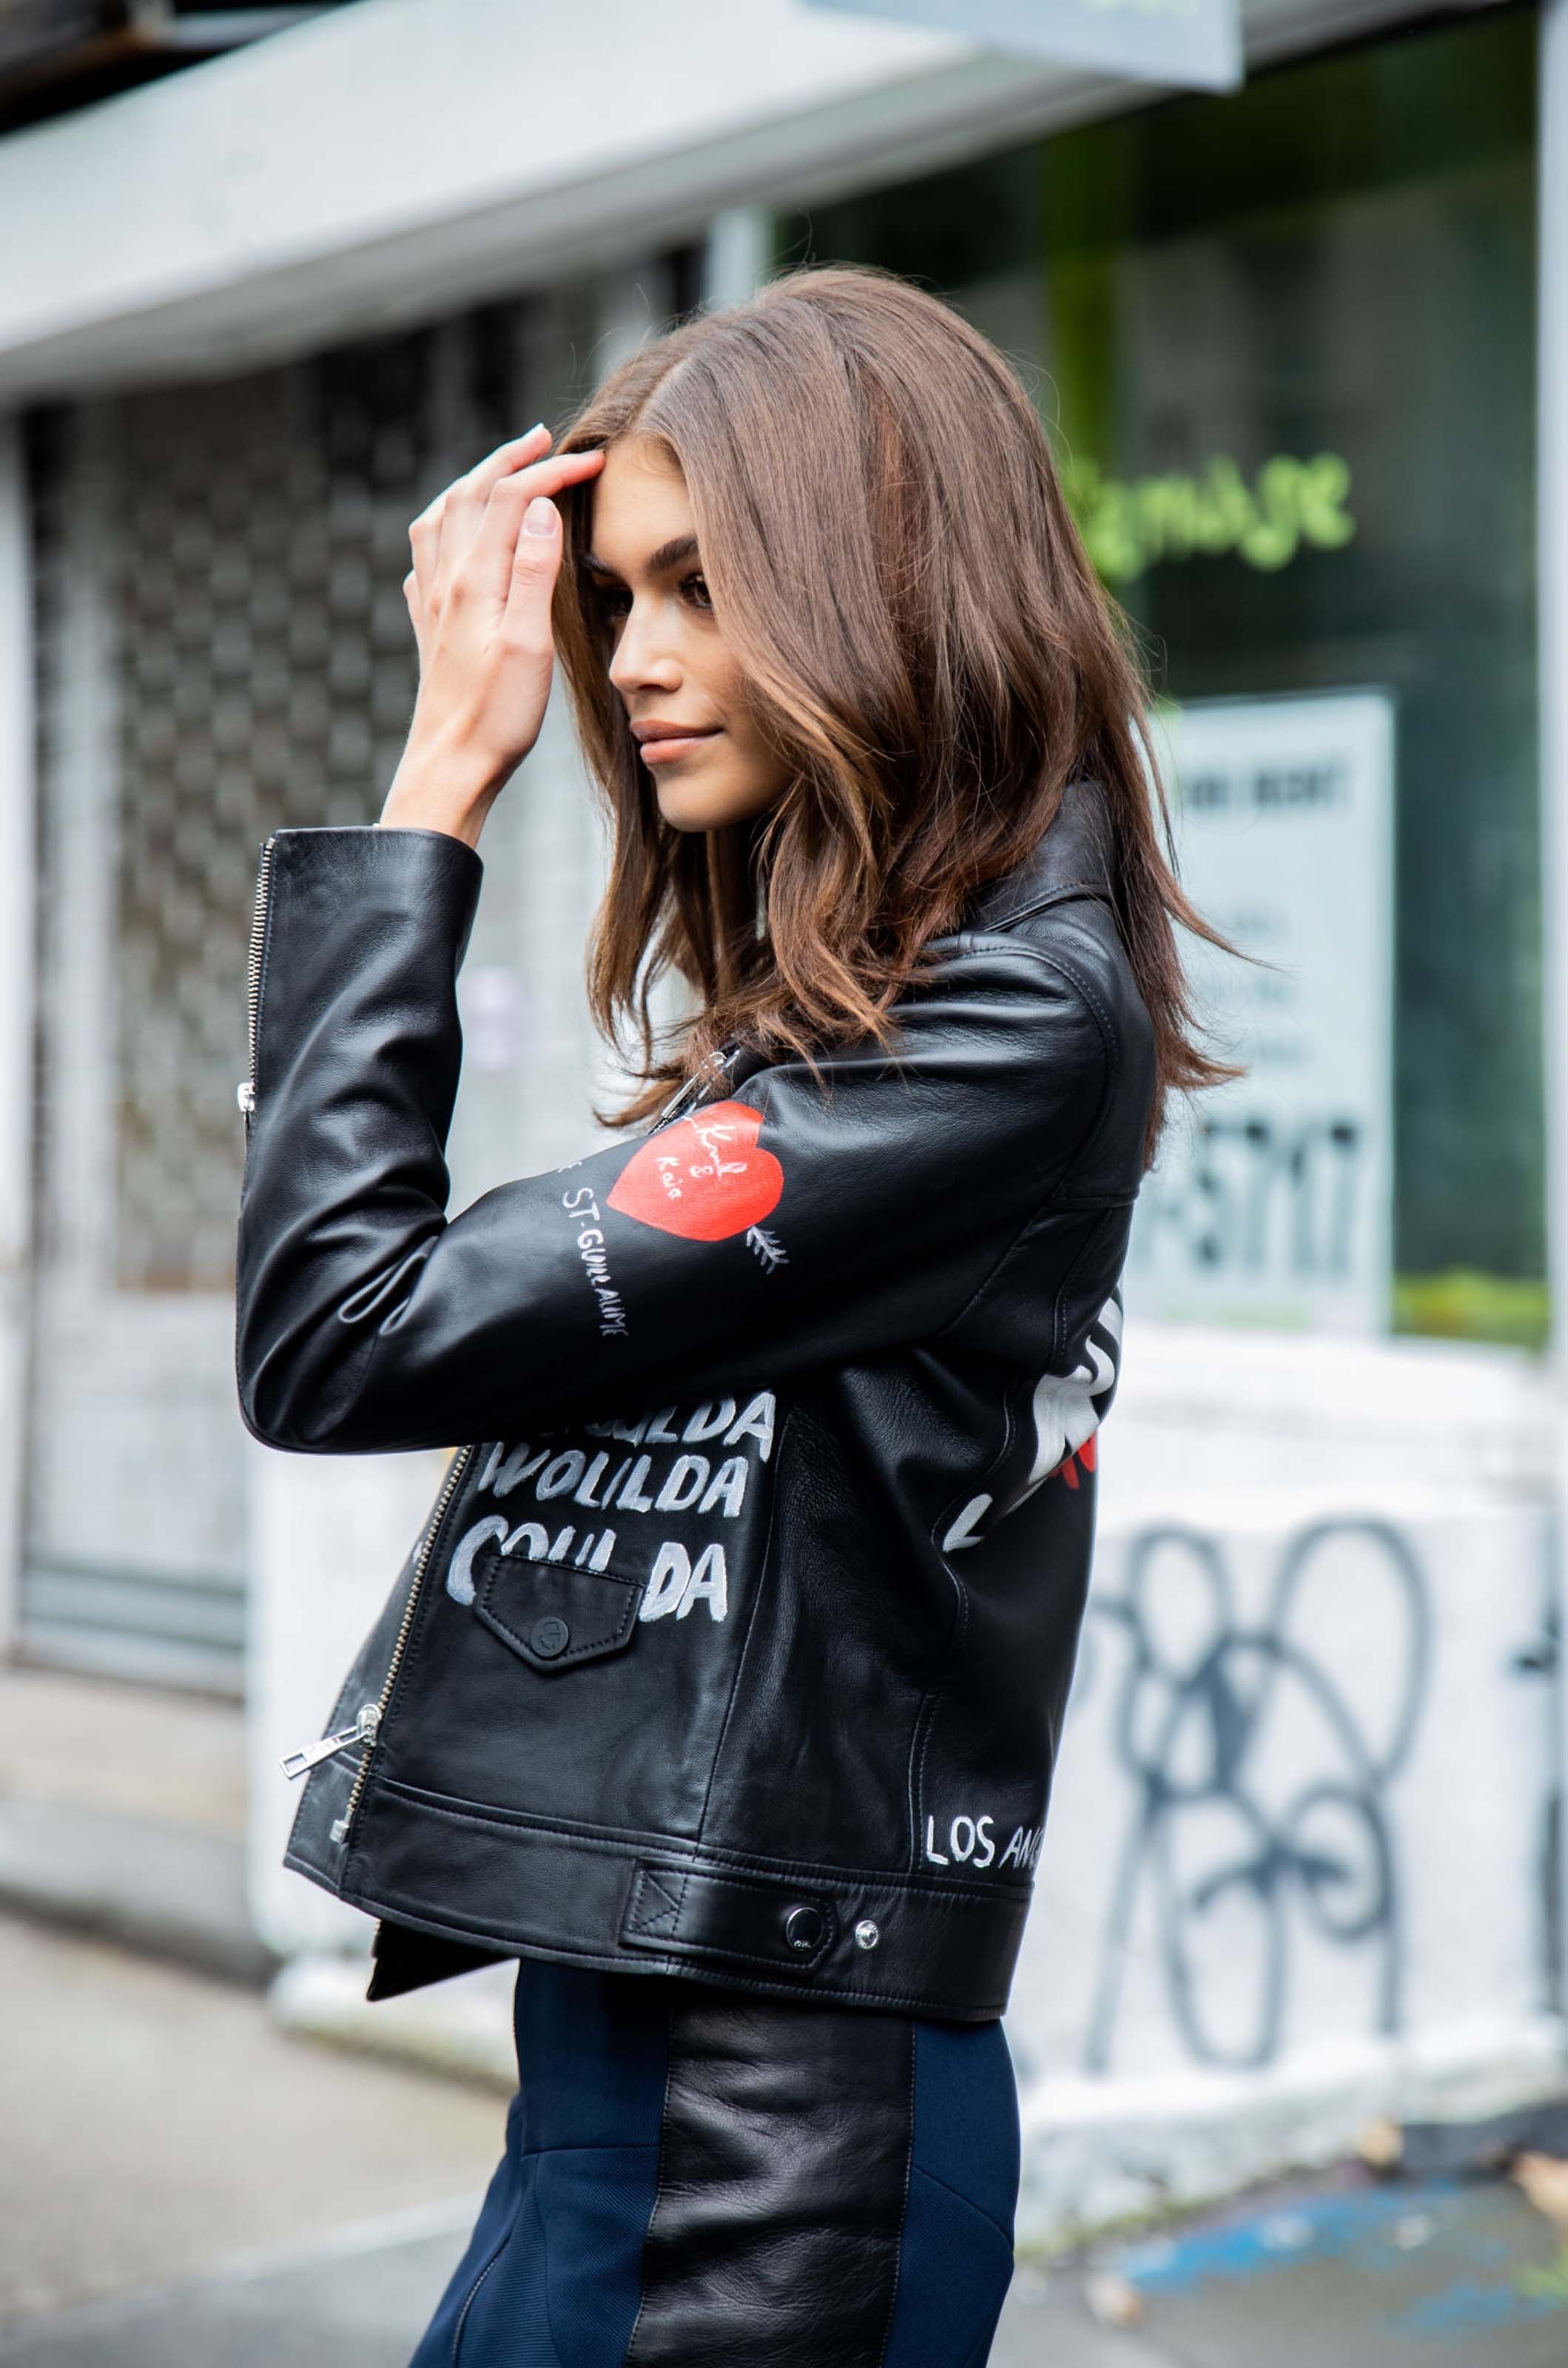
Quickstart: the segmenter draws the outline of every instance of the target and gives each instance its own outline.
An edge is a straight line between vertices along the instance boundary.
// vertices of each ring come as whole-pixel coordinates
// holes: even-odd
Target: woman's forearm
[[[473,752],[459,744],[417,746],[412,737],[393,778],[378,820],[381,826],[422,828],[443,832],[477,849],[484,821],[504,783]]]

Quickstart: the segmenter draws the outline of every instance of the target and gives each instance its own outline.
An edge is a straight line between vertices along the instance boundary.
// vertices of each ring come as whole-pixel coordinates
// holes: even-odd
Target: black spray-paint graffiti
[[[1144,1531],[1129,1547],[1124,1594],[1091,1596],[1094,1615],[1121,1631],[1126,1660],[1111,1717],[1113,1747],[1135,1793],[1131,1821],[1113,1882],[1085,2052],[1086,2070],[1110,2068],[1125,1962],[1135,1933],[1153,1929],[1170,2012],[1194,2058],[1208,2065],[1254,2069],[1279,2054],[1288,2009],[1291,1928],[1302,1919],[1340,1949],[1367,1951],[1372,1966],[1374,2028],[1387,2034],[1400,2027],[1403,1962],[1401,1900],[1387,1797],[1410,1752],[1425,1699],[1432,1644],[1426,1587],[1411,1543],[1392,1523],[1360,1519],[1318,1522],[1288,1540],[1256,1623],[1238,1619],[1233,1581],[1220,1541],[1181,1526]],[[1399,1656],[1380,1689],[1376,1735],[1292,1613],[1304,1581],[1350,1547],[1360,1588],[1389,1593]],[[1162,1648],[1154,1595],[1185,1565],[1205,1589],[1209,1604],[1192,1651],[1179,1657]],[[1206,1979],[1220,1924],[1227,1936],[1224,1980]],[[1292,1724],[1294,1749],[1281,1754],[1280,1729]],[[1096,1650],[1091,1628],[1088,1678],[1109,1639]]]

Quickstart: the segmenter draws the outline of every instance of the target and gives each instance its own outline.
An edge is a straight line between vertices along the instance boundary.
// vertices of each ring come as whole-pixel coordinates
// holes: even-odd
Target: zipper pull
[[[691,1107],[699,1104],[703,1095],[717,1088],[728,1088],[732,1068],[740,1057],[743,1047],[738,1043],[731,1048],[712,1051],[706,1057],[705,1068],[687,1080],[666,1108],[644,1132],[651,1134],[661,1130],[687,1113]]]
[[[247,1077],[239,1081],[236,1087],[236,1099],[239,1110],[247,1119],[254,1114],[256,1103],[256,1087],[254,1081]]]
[[[356,1743],[371,1744],[375,1741],[381,1715],[379,1703],[371,1702],[362,1706],[353,1725],[323,1738],[312,1746],[294,1751],[281,1760],[280,1765],[286,1776],[292,1782]]]

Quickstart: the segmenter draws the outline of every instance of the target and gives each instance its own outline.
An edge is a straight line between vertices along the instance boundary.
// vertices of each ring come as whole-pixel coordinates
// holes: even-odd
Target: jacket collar
[[[964,913],[963,928],[983,930],[1004,928],[1049,904],[1085,893],[1112,902],[1111,868],[1113,839],[1108,800],[1099,783],[1083,778],[1065,785],[1056,815],[1033,849],[1011,873],[977,891]],[[767,1065],[769,1056],[749,1046],[731,1044],[713,1076],[686,1087],[653,1122],[650,1133],[699,1102],[731,1090]]]
[[[978,890],[966,911],[964,927],[982,930],[1006,927],[1044,905],[1079,893],[1112,899],[1112,829],[1108,801],[1101,784],[1085,777],[1065,784],[1056,816],[1030,853],[1010,874]]]

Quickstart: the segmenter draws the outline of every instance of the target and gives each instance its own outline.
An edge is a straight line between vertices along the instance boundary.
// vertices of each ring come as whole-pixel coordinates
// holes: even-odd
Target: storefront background
[[[1394,711],[1391,1328],[1539,1344],[1546,1333],[1534,525],[1535,13],[1512,8],[1261,74],[1235,97],[1185,98],[778,224],[778,258],[876,262],[949,293],[1018,361],[1049,425],[1092,556],[1132,622],[1159,694],[1177,702],[1344,690],[1388,694]]]
[[[1102,1462],[1097,1563],[1010,2029],[1025,2116],[1025,2236],[1151,2211],[1350,2152],[1370,2119],[1467,2118],[1562,2088],[1564,2000],[1561,1371],[1543,1357],[1533,509],[1540,495],[1546,598],[1563,578],[1561,455],[1536,484],[1533,304],[1537,27],[1562,159],[1568,0],[1540,19],[1516,5],[1265,72],[1232,97],[1150,103],[1144,85],[1101,89],[1116,120],[1041,139],[1074,99],[1029,100],[1028,68],[911,71],[901,50],[874,90],[773,81],[751,15],[862,41],[850,18],[755,0],[728,64],[697,38],[726,14],[704,0],[613,17],[597,105],[576,108],[581,59],[529,13],[484,0],[486,72],[431,110],[446,0],[386,0],[28,137],[31,237],[0,282],[0,378],[41,391],[30,420],[0,423],[0,596],[12,603],[0,803],[14,994],[0,1000],[0,1066],[37,1077],[0,1126],[0,1624],[82,1704],[89,1669],[246,1696],[247,1932],[290,1960],[273,2007],[289,2025],[465,2065],[508,2060],[506,1978],[365,2006],[362,1922],[284,1870],[281,1754],[312,1736],[436,1490],[438,1458],[283,1457],[244,1439],[233,1392],[231,1274],[252,865],[267,829],[374,814],[415,689],[401,580],[407,519],[479,450],[574,399],[667,317],[747,293],[768,252],[762,193],[815,209],[772,224],[778,259],[871,258],[950,291],[1018,360],[1054,436],[1088,541],[1178,720],[1188,877],[1238,928],[1270,914],[1302,982],[1272,1002],[1274,1113],[1328,1147],[1312,1219],[1337,1239],[1350,1127],[1376,1145],[1336,1301],[1193,1298],[1136,1319]],[[485,833],[485,892],[463,973],[465,1072],[452,1147],[454,1201],[581,1153],[605,1084],[583,1010],[581,953],[602,855],[561,704]],[[49,1749],[123,1825],[112,1858],[139,1918],[178,1852],[219,1912],[209,1834],[140,1823],[151,1797],[209,1816],[173,1691],[158,1693],[157,1751]],[[138,188],[142,204],[96,214],[68,361],[51,362],[50,235],[82,188]],[[820,193],[1024,135],[1035,144],[826,209]],[[675,40],[710,76],[673,129],[646,111]],[[1337,39],[1344,12],[1249,8],[1265,40]],[[516,142],[517,90],[562,144],[540,195],[538,142]],[[461,124],[460,159],[400,142],[397,108],[428,130]],[[548,229],[594,215],[604,248],[565,254]],[[1560,390],[1568,353],[1550,331],[1539,367]],[[1258,844],[1251,870],[1221,825],[1238,815]],[[18,728],[37,699],[36,768]]]

